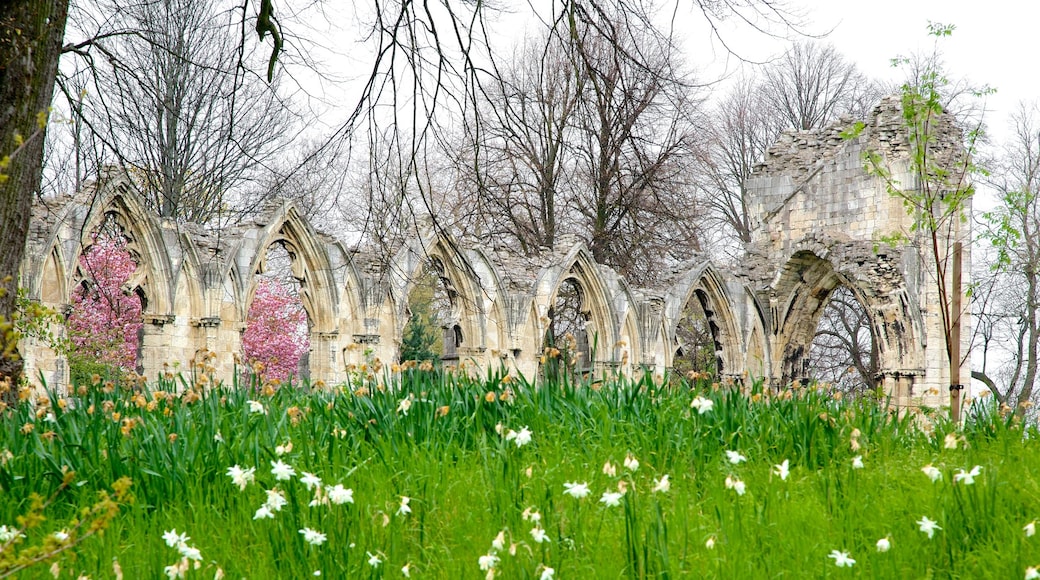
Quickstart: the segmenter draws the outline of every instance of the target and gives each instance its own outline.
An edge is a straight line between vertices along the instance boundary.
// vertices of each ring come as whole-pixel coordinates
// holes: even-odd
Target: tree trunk
[[[68,0],[0,0],[0,295],[0,320],[11,321],[18,282],[19,269],[24,254],[33,197],[40,186],[47,115],[52,98],[68,9]],[[9,326],[0,323],[0,342],[4,348],[0,360],[0,382],[6,378],[17,379],[23,365],[18,359]]]

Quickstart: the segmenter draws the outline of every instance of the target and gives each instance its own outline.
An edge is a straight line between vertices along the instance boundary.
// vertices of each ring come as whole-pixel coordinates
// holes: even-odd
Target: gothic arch
[[[718,271],[707,261],[688,269],[673,285],[666,301],[667,339],[666,352],[670,367],[673,354],[669,345],[675,344],[677,329],[687,304],[692,300],[697,300],[705,315],[715,344],[716,356],[716,368],[719,374],[734,376],[742,374],[745,369],[743,334],[726,284]]]

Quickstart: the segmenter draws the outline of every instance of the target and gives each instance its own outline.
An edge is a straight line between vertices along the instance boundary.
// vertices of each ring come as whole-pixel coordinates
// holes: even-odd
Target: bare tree
[[[832,291],[829,297],[810,348],[811,372],[815,379],[829,383],[834,387],[846,393],[857,393],[874,387],[879,369],[879,352],[873,336],[869,316],[850,289],[845,286],[839,286]]]

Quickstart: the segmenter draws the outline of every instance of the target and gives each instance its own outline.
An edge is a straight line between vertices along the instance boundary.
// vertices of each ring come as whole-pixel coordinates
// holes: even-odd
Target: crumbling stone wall
[[[37,203],[21,282],[32,299],[66,310],[77,278],[76,265],[96,225],[111,214],[123,225],[140,268],[134,279],[147,299],[141,366],[147,376],[188,363],[200,353],[210,353],[219,378],[232,379],[248,309],[269,248],[276,243],[286,249],[311,323],[310,376],[331,385],[347,378],[349,372],[396,360],[407,317],[407,298],[426,262],[434,258],[451,298],[450,325],[462,340],[453,356],[461,364],[500,368],[534,378],[538,372],[551,307],[562,283],[580,287],[596,374],[664,373],[671,365],[676,343],[676,327],[689,300],[702,304],[715,340],[717,367],[730,378],[765,377],[776,385],[807,377],[808,348],[829,293],[840,284],[848,286],[868,311],[881,355],[879,382],[900,406],[943,404],[948,381],[935,284],[911,243],[894,246],[879,242],[885,235],[910,229],[910,219],[899,200],[889,195],[881,181],[864,170],[863,153],[869,149],[883,154],[896,178],[912,184],[898,100],[887,99],[874,110],[860,136],[850,140],[840,135],[853,123],[847,120],[823,131],[784,133],[748,183],[756,229],[740,272],[731,272],[701,255],[669,271],[655,288],[635,288],[607,266],[596,263],[582,240],[563,237],[558,247],[536,256],[520,255],[510,248],[433,232],[400,242],[389,255],[353,250],[307,221],[291,203],[271,202],[252,222],[220,231],[158,218],[139,202],[125,176],[110,172],[79,194]],[[22,346],[32,380],[41,372],[51,387],[65,388],[68,378],[67,365],[43,345],[27,340]],[[949,155],[959,154],[954,128],[938,144]]]

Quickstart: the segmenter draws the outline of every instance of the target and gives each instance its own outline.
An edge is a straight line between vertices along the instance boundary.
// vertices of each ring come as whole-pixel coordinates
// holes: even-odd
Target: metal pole
[[[951,324],[948,348],[950,360],[950,393],[951,417],[956,424],[960,421],[961,409],[961,392],[965,386],[960,381],[961,377],[960,368],[961,327],[962,267],[962,242],[954,242],[953,255],[952,294],[950,318]]]

